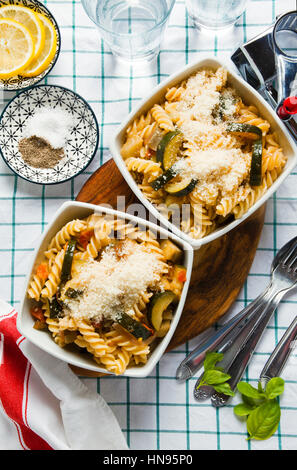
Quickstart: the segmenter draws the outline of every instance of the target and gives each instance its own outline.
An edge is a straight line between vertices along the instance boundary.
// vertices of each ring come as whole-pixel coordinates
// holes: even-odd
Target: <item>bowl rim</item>
[[[258,93],[239,75],[232,69],[226,60],[221,60],[214,56],[204,56],[203,58],[194,61],[186,65],[167,77],[151,90],[126,117],[110,139],[110,151],[117,166],[123,177],[135,195],[143,204],[166,229],[173,232],[179,237],[184,239],[196,249],[226,234],[245,220],[257,210],[275,192],[297,163],[297,150],[296,145],[283,122],[279,119],[273,116],[273,110],[264,98]],[[148,104],[153,98],[156,95],[169,86],[173,86],[192,74],[197,69],[204,66],[215,67],[222,67],[226,68],[231,77],[237,81],[253,95],[255,99],[259,101],[280,128],[289,145],[294,151],[290,164],[287,162],[282,172],[269,189],[244,213],[242,217],[231,222],[200,239],[194,239],[175,226],[163,216],[143,194],[137,185],[127,168],[118,148],[118,141],[121,136],[130,123],[143,112],[148,111]]]
[[[56,31],[58,35],[58,47],[54,57],[49,66],[46,70],[46,73],[42,77],[38,78],[34,84],[29,85],[21,87],[22,88],[13,89],[4,86],[0,88],[4,92],[21,92],[27,90],[36,86],[43,80],[44,80],[51,71],[55,65],[60,55],[61,49],[61,34],[59,26],[54,16],[47,6],[38,0],[30,0],[39,6],[41,10],[43,9],[47,12],[54,24]],[[28,8],[31,8],[26,5],[22,5]],[[0,6],[5,6],[4,4]],[[11,3],[7,3],[8,5]]]
[[[181,317],[185,303],[191,278],[193,263],[193,249],[191,245],[181,238],[170,232],[163,227],[157,225],[152,222],[122,211],[118,211],[109,207],[76,201],[65,201],[55,213],[47,226],[45,231],[40,235],[38,244],[31,256],[25,281],[23,285],[21,299],[20,308],[17,315],[17,328],[26,338],[41,349],[55,357],[77,367],[114,376],[114,374],[99,366],[93,365],[84,366],[78,363],[75,359],[71,360],[61,357],[63,350],[56,349],[56,353],[51,351],[49,352],[46,347],[30,335],[30,331],[23,327],[24,309],[27,299],[26,294],[36,260],[41,251],[41,247],[49,232],[54,228],[56,221],[69,207],[89,209],[91,211],[100,212],[117,216],[134,222],[154,230],[159,234],[163,234],[172,240],[177,242],[183,249],[187,256],[186,266],[187,270],[187,279],[184,286],[180,300],[176,309],[174,317],[169,331],[159,344],[159,350],[152,362],[149,355],[147,363],[140,367],[136,367],[128,369],[118,377],[124,376],[128,377],[143,378],[149,375],[153,369],[163,356],[168,345],[177,327]]]
[[[96,130],[96,142],[95,147],[93,153],[87,162],[85,166],[76,173],[70,177],[64,179],[60,181],[46,182],[41,182],[33,181],[18,173],[7,161],[0,145],[0,154],[6,164],[16,175],[24,180],[37,185],[52,185],[64,183],[68,181],[81,174],[89,165],[93,160],[97,152],[99,146],[100,134],[98,121],[94,111],[86,99],[76,92],[75,91],[63,86],[52,84],[40,84],[38,85],[29,87],[14,96],[6,105],[2,111],[0,115],[0,125],[4,115],[10,104],[24,93],[28,93],[29,91],[37,89],[46,87],[53,88],[58,88],[64,90],[71,93],[77,98],[81,99],[85,107],[89,109],[92,115],[95,124]]]

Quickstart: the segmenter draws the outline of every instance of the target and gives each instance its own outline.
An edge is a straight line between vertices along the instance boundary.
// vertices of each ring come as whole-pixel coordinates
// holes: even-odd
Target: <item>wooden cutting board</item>
[[[219,320],[229,309],[237,297],[242,287],[250,269],[255,255],[263,226],[266,206],[262,205],[260,209],[253,214],[241,224],[225,235],[202,247],[194,252],[194,261],[191,282],[183,312],[175,333],[168,347],[168,351],[193,338]],[[116,208],[117,196],[125,196],[126,206],[139,201],[129,187],[116,166],[115,162],[111,159],[98,169],[88,180],[80,191],[76,199],[80,201],[95,204],[109,204]],[[80,374],[95,376],[102,375],[90,371],[74,369]]]

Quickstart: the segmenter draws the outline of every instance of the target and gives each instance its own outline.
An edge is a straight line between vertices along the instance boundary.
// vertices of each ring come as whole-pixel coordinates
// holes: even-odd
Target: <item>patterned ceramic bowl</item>
[[[35,77],[29,77],[15,76],[8,79],[0,79],[0,90],[7,91],[18,91],[35,85],[45,78],[51,70],[55,64],[58,58],[60,52],[61,38],[59,28],[57,23],[55,19],[49,10],[42,3],[37,0],[0,0],[0,7],[10,4],[21,5],[31,9],[38,13],[42,14],[50,20],[54,26],[56,32],[57,40],[57,49],[55,54],[47,69]]]
[[[23,91],[11,100],[4,109],[0,118],[0,152],[7,165],[19,176],[28,181],[39,184],[53,184],[63,182],[72,178],[84,170],[94,157],[98,147],[99,139],[99,130],[96,116],[87,102],[72,90],[63,87],[52,85],[40,85]],[[19,150],[19,142],[23,137],[27,122],[36,112],[43,108],[61,110],[69,114],[74,123],[69,131],[64,148],[65,157],[61,159],[57,165],[52,168],[38,168],[31,166],[24,161]]]

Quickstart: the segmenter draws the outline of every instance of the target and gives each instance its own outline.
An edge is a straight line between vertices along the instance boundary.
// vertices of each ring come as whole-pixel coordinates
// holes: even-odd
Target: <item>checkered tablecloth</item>
[[[61,55],[51,74],[46,78],[46,83],[66,86],[81,94],[92,106],[97,116],[100,130],[100,145],[97,155],[87,170],[70,182],[52,186],[44,186],[31,184],[15,176],[1,160],[0,167],[0,297],[18,309],[21,289],[36,240],[62,202],[75,198],[79,190],[93,172],[105,161],[111,157],[109,150],[109,139],[115,129],[142,97],[163,79],[187,63],[211,54],[224,59],[229,58],[235,47],[268,27],[279,13],[295,9],[295,0],[251,0],[244,15],[231,33],[221,36],[216,35],[202,36],[193,26],[187,15],[184,1],[176,1],[158,59],[147,65],[130,65],[117,61],[100,38],[94,26],[86,15],[79,0],[47,0],[46,4],[60,25],[62,40]],[[131,449],[297,449],[297,350],[294,351],[283,373],[283,377],[286,381],[286,390],[280,401],[282,412],[281,422],[278,430],[272,438],[265,442],[247,441],[246,426],[233,415],[233,407],[239,401],[237,397],[224,409],[213,409],[209,402],[197,403],[193,397],[193,389],[196,377],[183,384],[178,384],[175,379],[176,367],[198,342],[197,338],[165,355],[147,379],[116,378],[84,379],[87,386],[101,394],[110,405],[119,421]],[[296,234],[297,222],[297,173],[295,169],[268,203],[264,228],[253,266],[242,290],[230,314],[237,312],[258,295],[268,283],[271,262],[278,248]],[[267,328],[245,375],[245,379],[256,385],[260,372],[273,348],[297,313],[297,299],[296,294],[284,299]],[[4,95],[4,104],[9,100],[12,94]]]

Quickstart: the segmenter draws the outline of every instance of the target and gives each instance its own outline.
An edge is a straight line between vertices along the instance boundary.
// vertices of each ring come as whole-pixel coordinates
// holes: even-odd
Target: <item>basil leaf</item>
[[[220,384],[225,382],[231,378],[231,376],[222,372],[218,370],[207,370],[203,375],[203,381],[208,384],[211,385],[216,384]]]
[[[238,416],[248,416],[254,409],[254,407],[244,403],[240,403],[234,407],[234,413]]]
[[[247,421],[247,428],[249,435],[249,439],[263,440],[267,439],[273,435],[277,429],[280,419],[281,414],[279,405],[276,400],[269,400],[252,411],[249,415]]]
[[[224,354],[220,353],[212,352],[207,352],[205,357],[204,364],[204,371],[212,369],[213,371],[215,368],[215,364],[223,359]]]
[[[234,396],[235,394],[232,390],[229,383],[221,383],[223,384],[213,385],[214,390],[218,392],[218,393],[222,393],[229,396]]]
[[[260,393],[264,393],[264,390],[260,381],[258,383],[258,390]]]
[[[238,390],[241,394],[253,399],[261,399],[264,395],[264,394],[258,391],[258,390],[248,383],[244,382],[240,382],[237,386],[237,387]]]
[[[264,393],[263,395],[260,399],[256,399],[248,397],[244,395],[242,395],[242,401],[249,406],[255,408],[259,406],[266,400]]]
[[[270,380],[267,384],[265,390],[266,397],[269,399],[273,399],[280,395],[284,392],[284,384],[285,384],[284,380],[279,377],[277,377],[270,379]]]

